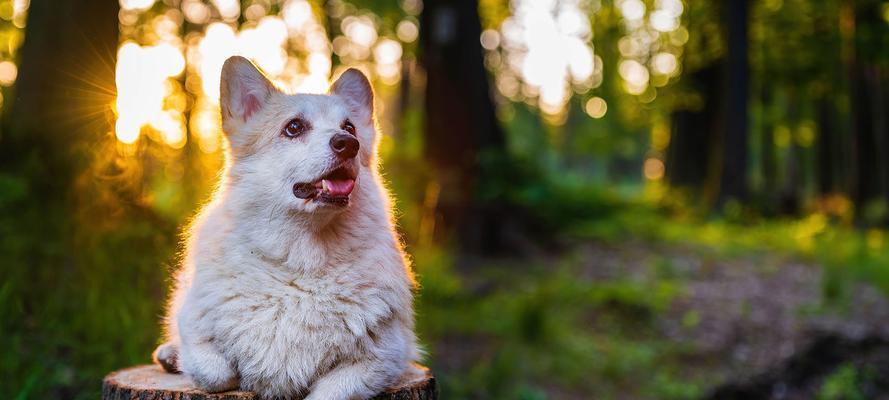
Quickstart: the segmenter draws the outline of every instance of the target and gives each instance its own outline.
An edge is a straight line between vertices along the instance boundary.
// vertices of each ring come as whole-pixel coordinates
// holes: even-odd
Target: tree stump
[[[173,374],[167,373],[158,365],[143,365],[120,370],[109,374],[103,381],[102,400],[255,400],[259,398],[253,393],[246,391],[232,391],[220,393],[208,393],[195,388],[188,377],[181,374]],[[371,400],[437,400],[435,379],[425,367],[426,373],[424,377],[408,382],[404,382],[377,395]]]

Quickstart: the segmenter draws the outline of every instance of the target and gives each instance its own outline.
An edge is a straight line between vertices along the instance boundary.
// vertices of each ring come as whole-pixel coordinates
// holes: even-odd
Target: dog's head
[[[223,128],[230,145],[230,185],[248,191],[260,201],[270,201],[274,206],[302,212],[318,212],[343,210],[361,183],[360,177],[373,163],[376,135],[373,119],[373,91],[367,79],[359,70],[350,69],[343,73],[331,87],[328,94],[286,94],[277,89],[252,62],[242,57],[236,56],[228,59],[222,68],[220,100]]]

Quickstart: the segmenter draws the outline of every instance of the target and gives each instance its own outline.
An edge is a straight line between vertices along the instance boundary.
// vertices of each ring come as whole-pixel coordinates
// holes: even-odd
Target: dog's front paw
[[[170,341],[157,347],[153,354],[153,360],[163,367],[163,369],[169,373],[180,373],[181,371],[179,367],[179,359],[178,352],[179,354],[178,346]]]
[[[212,393],[237,389],[239,385],[239,376],[228,361],[209,344],[202,344],[181,348],[180,354],[181,370],[190,377],[193,382],[199,389]]]
[[[194,384],[200,389],[209,393],[225,392],[226,391],[238,389],[239,385],[239,379],[237,375],[232,372],[212,371],[203,371],[191,374],[190,376]]]

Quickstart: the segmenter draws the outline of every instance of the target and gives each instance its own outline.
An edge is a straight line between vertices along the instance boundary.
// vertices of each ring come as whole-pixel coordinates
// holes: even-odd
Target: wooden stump
[[[103,381],[102,400],[256,400],[257,396],[253,392],[241,391],[232,391],[220,393],[210,393],[204,392],[194,387],[189,378],[181,374],[171,374],[164,372],[160,366],[154,365],[143,365],[121,370],[109,374]],[[423,378],[400,384],[376,396],[371,400],[437,400],[435,379],[425,367],[426,374]]]

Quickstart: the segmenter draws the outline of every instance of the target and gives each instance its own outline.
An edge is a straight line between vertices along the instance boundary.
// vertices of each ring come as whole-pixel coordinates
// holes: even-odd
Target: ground
[[[460,398],[548,398],[571,399],[604,398],[694,398],[708,395],[718,388],[777,379],[796,372],[788,360],[803,358],[812,347],[829,337],[851,343],[888,337],[889,300],[866,282],[855,282],[841,299],[831,298],[831,285],[825,279],[825,267],[793,257],[765,252],[728,256],[706,246],[633,240],[621,241],[574,240],[564,244],[557,254],[512,260],[485,260],[454,274],[452,286],[425,288],[419,311],[441,317],[436,326],[421,323],[421,329],[431,338],[432,366],[442,380],[445,394]],[[851,398],[848,393],[860,394],[866,368],[888,365],[866,361],[850,350],[823,368],[799,380],[799,387],[786,387],[773,398]],[[443,272],[432,269],[430,279],[441,282]],[[882,341],[873,348],[888,352]]]

